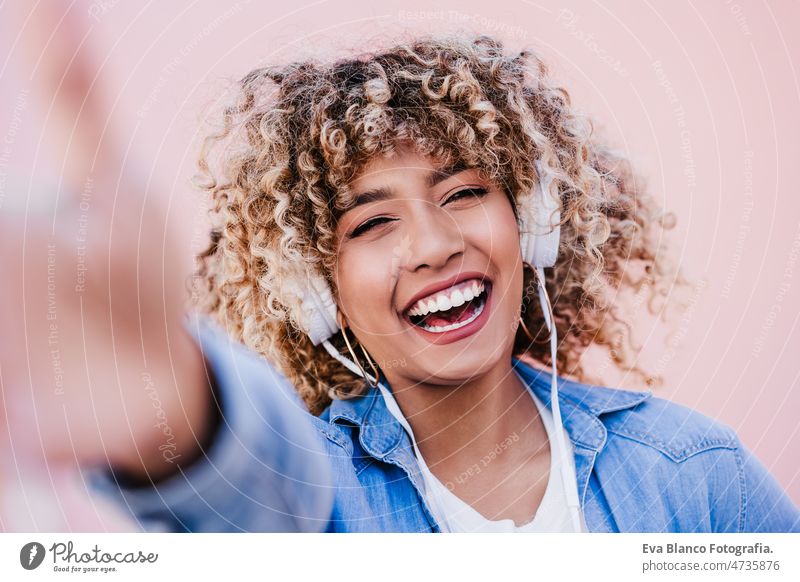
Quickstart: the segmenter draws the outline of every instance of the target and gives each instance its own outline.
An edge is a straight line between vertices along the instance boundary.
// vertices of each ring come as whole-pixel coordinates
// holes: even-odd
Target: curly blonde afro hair
[[[334,399],[362,395],[366,385],[319,346],[314,346],[298,325],[299,304],[286,282],[302,281],[307,269],[323,277],[335,292],[336,220],[353,202],[348,185],[371,158],[392,152],[401,143],[412,142],[416,150],[442,162],[476,168],[505,188],[512,203],[531,190],[537,178],[533,162],[536,158],[554,174],[561,202],[561,236],[558,264],[548,272],[546,283],[551,298],[560,342],[557,354],[559,369],[580,379],[587,378],[579,358],[591,343],[606,346],[616,367],[649,376],[635,364],[629,322],[618,314],[609,298],[623,285],[655,295],[671,284],[658,252],[659,230],[665,226],[664,214],[637,184],[625,160],[597,141],[591,121],[574,110],[566,90],[552,83],[542,59],[530,50],[507,55],[500,41],[482,36],[418,39],[381,51],[327,63],[312,60],[251,70],[237,85],[234,100],[225,107],[220,125],[205,140],[200,157],[201,185],[211,196],[213,228],[210,245],[200,256],[196,290],[197,307],[214,317],[235,338],[262,355],[288,377],[313,413],[318,414]],[[522,316],[535,341],[518,330],[514,354],[551,363],[543,315],[535,302],[530,270],[526,270]],[[636,279],[625,274],[631,264],[640,265]],[[346,349],[340,333],[331,340],[340,350]]]

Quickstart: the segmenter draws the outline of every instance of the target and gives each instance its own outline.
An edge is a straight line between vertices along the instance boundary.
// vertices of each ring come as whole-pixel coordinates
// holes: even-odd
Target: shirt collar
[[[630,391],[583,384],[559,377],[559,400],[564,426],[574,444],[598,451],[604,446],[606,439],[605,427],[599,419],[601,415],[634,407],[651,396],[651,392]],[[382,459],[396,448],[403,441],[404,430],[387,408],[379,389],[375,388],[368,391],[365,395],[350,399],[333,400],[330,410],[330,423],[348,422],[359,427],[359,441],[363,449],[375,458]],[[550,373],[533,367],[526,362],[513,357],[513,366],[534,393],[546,406],[551,407],[550,388]]]
[[[598,417],[602,415],[634,407],[652,396],[651,392],[632,391],[585,384],[558,377],[559,403],[564,427],[573,443],[598,452],[605,444],[607,435],[605,427]],[[535,394],[547,407],[551,409],[551,375],[549,371],[541,370],[517,358],[512,358],[513,366]]]
[[[350,399],[333,400],[330,411],[330,423],[346,422],[351,423],[359,427],[359,441],[363,449],[375,458],[382,459],[399,445],[404,434],[404,430],[398,421],[390,413],[378,388],[372,388],[365,395]]]

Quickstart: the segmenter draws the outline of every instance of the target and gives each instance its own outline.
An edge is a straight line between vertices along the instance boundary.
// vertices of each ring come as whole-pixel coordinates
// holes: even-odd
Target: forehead
[[[388,154],[383,154],[370,158],[355,175],[349,184],[351,191],[356,191],[374,183],[398,180],[418,180],[428,182],[428,186],[433,186],[452,175],[471,168],[466,164],[458,160],[453,156],[445,161],[432,156],[414,151],[413,147],[403,146]]]
[[[409,176],[424,176],[442,167],[442,163],[431,157],[414,152],[409,149],[403,148],[402,150],[398,150],[389,155],[379,155],[368,160],[362,167],[351,182],[351,186],[355,187],[357,184],[378,179],[384,178],[391,174],[401,174]]]

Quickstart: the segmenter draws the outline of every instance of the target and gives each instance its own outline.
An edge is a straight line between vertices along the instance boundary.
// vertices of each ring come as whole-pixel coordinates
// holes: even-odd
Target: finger
[[[110,192],[120,174],[124,157],[118,128],[113,119],[104,81],[99,43],[83,2],[66,2],[59,0],[32,5],[16,5],[15,19],[19,27],[18,59],[28,71],[29,78],[41,106],[48,149],[53,153],[55,166],[52,171],[60,176],[65,187],[58,196],[71,197],[74,204],[90,182],[96,187],[102,184],[104,192]]]

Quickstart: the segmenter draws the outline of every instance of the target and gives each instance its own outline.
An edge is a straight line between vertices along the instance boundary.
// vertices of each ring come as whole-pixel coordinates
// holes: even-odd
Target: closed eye
[[[484,196],[488,193],[487,189],[479,187],[473,188],[466,188],[459,191],[452,195],[445,203],[446,204],[454,201],[471,197],[480,198]]]
[[[396,220],[388,217],[376,217],[366,221],[354,229],[348,237],[352,239],[360,236],[382,224]],[[464,199],[471,198],[481,198],[489,192],[486,188],[478,187],[472,188],[465,188],[455,193],[446,200],[445,204]]]
[[[386,222],[394,220],[388,217],[376,217],[366,221],[353,230],[349,236],[351,238],[355,238],[367,232],[377,226]]]

